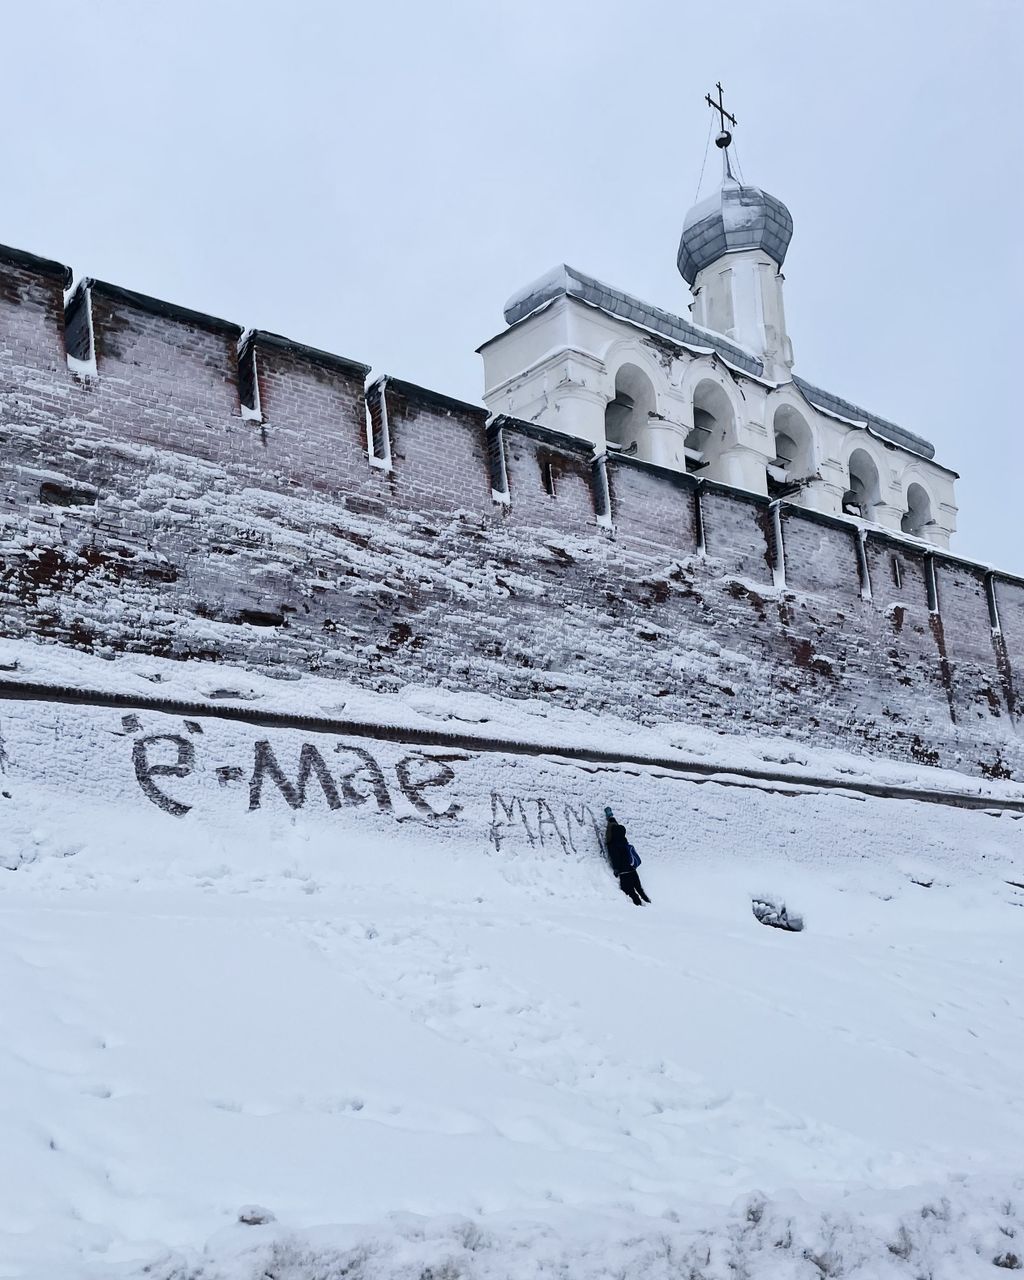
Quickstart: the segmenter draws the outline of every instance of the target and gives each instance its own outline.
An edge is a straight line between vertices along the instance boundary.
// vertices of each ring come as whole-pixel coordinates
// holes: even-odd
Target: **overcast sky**
[[[185,0],[159,5],[138,0],[5,0],[0,241],[67,262],[74,270],[329,349],[446,393],[479,403],[483,382],[476,346],[502,328],[502,304],[511,293],[562,260],[668,309],[684,312],[690,297],[674,265],[681,222],[695,195],[709,130],[704,94],[720,79],[739,122],[736,139],[744,177],[784,199],[796,221],[786,268],[786,304],[799,374],[933,440],[939,461],[960,471],[958,551],[1024,574],[1024,407],[1020,388],[1024,351],[1024,191],[1024,1],[1012,0],[731,0],[731,4],[677,0],[288,0]],[[713,146],[704,187],[718,170]]]

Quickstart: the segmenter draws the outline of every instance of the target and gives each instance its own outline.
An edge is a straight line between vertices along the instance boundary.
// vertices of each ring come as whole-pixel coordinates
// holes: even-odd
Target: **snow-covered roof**
[[[632,296],[563,263],[512,296],[505,305],[504,316],[509,325],[516,324],[561,296],[577,298],[610,314],[658,333],[692,350],[715,352],[736,369],[758,378],[763,377],[763,363],[753,353],[722,335]],[[831,416],[868,429],[885,440],[929,460],[934,458],[935,448],[929,441],[844,399],[794,376],[792,382],[810,403]]]
[[[511,297],[504,308],[505,321],[512,326],[558,296],[574,297],[592,304],[609,313],[641,325],[689,347],[716,351],[734,365],[755,376],[761,376],[763,365],[754,354],[723,336],[640,300],[566,265],[562,264]]]
[[[927,459],[934,458],[935,448],[929,441],[844,399],[814,386],[794,374],[792,381],[810,403],[830,415],[859,425],[864,424],[869,430],[885,439]]]

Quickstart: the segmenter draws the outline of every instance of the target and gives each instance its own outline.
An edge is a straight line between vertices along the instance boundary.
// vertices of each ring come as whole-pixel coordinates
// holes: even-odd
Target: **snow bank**
[[[771,1200],[755,1192],[725,1211],[670,1213],[655,1221],[614,1212],[549,1216],[546,1221],[481,1223],[465,1218],[424,1219],[405,1214],[374,1229],[283,1232],[279,1229],[226,1229],[200,1253],[167,1255],[142,1273],[151,1280],[351,1280],[507,1280],[511,1276],[532,1280],[598,1280],[627,1276],[632,1280],[796,1280],[846,1277],[850,1280],[966,1280],[1024,1268],[1020,1241],[1024,1223],[1018,1204],[1000,1193],[961,1183],[933,1190],[931,1197],[853,1195],[825,1213],[793,1195]],[[1018,1181],[1012,1190],[1019,1198],[1024,1184]]]

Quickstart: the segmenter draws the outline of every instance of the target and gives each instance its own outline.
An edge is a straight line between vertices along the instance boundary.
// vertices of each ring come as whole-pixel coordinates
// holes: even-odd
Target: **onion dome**
[[[756,187],[743,185],[736,180],[726,157],[726,174],[721,189],[693,207],[686,216],[677,258],[678,270],[691,287],[698,273],[727,253],[745,250],[763,250],[781,269],[792,236],[793,222],[789,211],[780,200]]]

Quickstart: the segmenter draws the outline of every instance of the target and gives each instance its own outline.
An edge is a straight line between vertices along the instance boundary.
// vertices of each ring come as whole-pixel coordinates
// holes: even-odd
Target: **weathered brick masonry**
[[[383,690],[415,683],[530,697],[651,721],[698,723],[725,731],[766,730],[804,741],[1024,778],[1024,753],[1017,727],[1024,648],[1024,584],[904,540],[622,458],[595,463],[589,446],[511,419],[488,424],[484,410],[387,378],[364,390],[367,366],[255,332],[97,282],[85,282],[64,308],[67,268],[9,250],[0,250],[0,631],[100,652],[125,650],[341,676]]]

